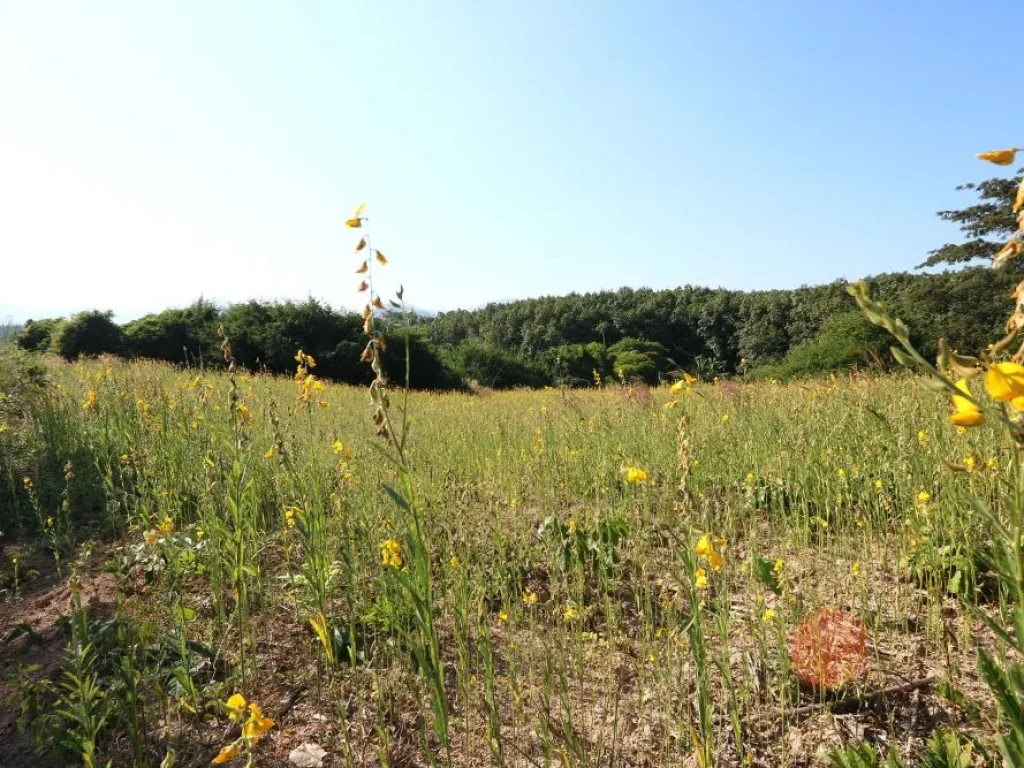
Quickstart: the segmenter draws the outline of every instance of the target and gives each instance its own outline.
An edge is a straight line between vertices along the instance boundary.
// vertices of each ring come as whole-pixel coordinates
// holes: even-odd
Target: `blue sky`
[[[354,236],[341,222],[364,199],[376,242],[391,260],[385,279],[405,284],[408,300],[429,311],[477,306],[487,301],[634,286],[718,285],[740,289],[791,287],[914,267],[930,249],[958,236],[934,211],[971,202],[953,187],[1004,171],[973,159],[974,152],[1021,143],[1024,105],[1015,95],[1005,29],[1021,16],[1014,3],[783,2],[539,2],[69,3],[0,1],[0,318],[22,319],[109,307],[123,320],[205,296],[222,302],[314,296],[337,306],[356,306]]]

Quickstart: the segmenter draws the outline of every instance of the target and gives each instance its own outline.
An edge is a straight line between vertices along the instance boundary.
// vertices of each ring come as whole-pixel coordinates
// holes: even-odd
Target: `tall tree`
[[[1018,229],[1012,208],[1015,197],[1024,176],[1024,167],[1014,177],[989,179],[978,183],[969,183],[957,187],[958,191],[968,190],[978,193],[981,202],[960,210],[937,212],[940,218],[958,225],[968,240],[960,244],[947,244],[930,252],[928,257],[918,268],[946,264],[958,264],[980,259],[991,259],[1000,249],[1011,234]]]

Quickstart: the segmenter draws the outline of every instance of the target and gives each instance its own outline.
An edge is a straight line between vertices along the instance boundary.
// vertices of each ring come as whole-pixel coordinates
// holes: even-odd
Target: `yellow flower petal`
[[[244,714],[247,702],[243,695],[236,693],[230,697],[224,705],[230,719],[235,721],[240,722]]]
[[[366,205],[365,201],[359,205],[355,211],[354,216],[357,217],[361,216],[361,215],[364,210]]]
[[[386,265],[388,262],[387,258],[378,250],[375,250],[375,256],[376,260],[382,265]]]
[[[986,161],[1001,165],[1009,165],[1013,163],[1015,159],[1016,148],[984,152],[977,154],[977,158]]]
[[[211,762],[215,764],[223,764],[233,759],[239,755],[239,749],[237,744],[232,744],[222,748],[220,752]]]
[[[1010,362],[1001,362],[990,366],[986,372],[985,387],[989,395],[997,401],[1005,402],[1024,395],[1024,366]]]
[[[345,223],[347,227],[354,228],[361,228],[361,219],[357,218],[349,218]]]
[[[356,270],[356,274],[363,274],[367,272],[369,268],[369,261],[364,261],[360,267],[360,268]]]

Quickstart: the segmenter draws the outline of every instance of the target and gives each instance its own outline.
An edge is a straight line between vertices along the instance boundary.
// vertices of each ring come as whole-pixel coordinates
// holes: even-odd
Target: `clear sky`
[[[973,158],[975,152],[1024,142],[1024,111],[1009,33],[1022,19],[1015,2],[618,2],[419,2],[66,2],[0,0],[0,320],[57,315],[87,308],[114,309],[120,321],[204,296],[221,302],[315,296],[338,306],[356,306],[354,236],[341,222],[363,200],[391,279],[402,282],[412,304],[431,311],[476,306],[494,300],[636,286],[709,285],[741,289],[787,287],[912,268],[928,251],[959,234],[933,213],[972,200],[954,186],[1002,172]]]

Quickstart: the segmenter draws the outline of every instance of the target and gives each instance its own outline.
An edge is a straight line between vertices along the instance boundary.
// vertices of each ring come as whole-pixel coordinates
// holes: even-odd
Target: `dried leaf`
[[[322,768],[324,759],[328,753],[319,745],[315,743],[304,743],[289,753],[289,761],[299,768]]]

